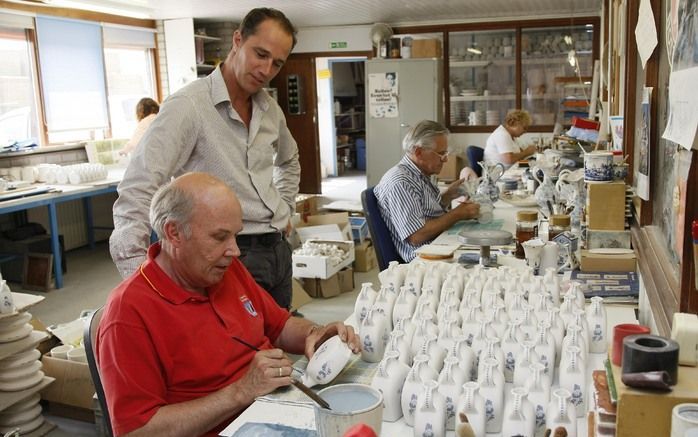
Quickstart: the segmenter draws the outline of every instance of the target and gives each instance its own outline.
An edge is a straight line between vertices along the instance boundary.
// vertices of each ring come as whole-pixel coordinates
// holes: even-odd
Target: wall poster
[[[649,200],[649,172],[650,166],[649,161],[650,157],[649,142],[650,134],[651,116],[650,107],[652,87],[645,87],[643,91],[643,95],[641,107],[642,115],[642,121],[640,133],[639,150],[638,176],[636,179],[636,194],[645,201]]]
[[[372,118],[398,118],[398,77],[397,72],[386,72],[384,73],[369,74],[368,82],[369,90],[369,113]]]

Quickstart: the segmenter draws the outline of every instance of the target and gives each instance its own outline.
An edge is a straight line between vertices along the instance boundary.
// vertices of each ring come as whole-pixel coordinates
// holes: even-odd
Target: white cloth
[[[507,169],[512,165],[502,162],[500,155],[506,153],[519,153],[522,149],[512,136],[508,132],[502,124],[487,138],[484,154],[485,162],[502,163]]]
[[[159,113],[137,147],[118,189],[119,196],[113,210],[115,228],[110,239],[110,251],[120,273],[125,277],[135,271],[145,258],[150,236],[149,214],[150,202],[155,191],[169,179],[187,172],[207,172],[228,183],[234,190],[242,206],[244,235],[284,231],[295,208],[295,197],[298,192],[300,176],[297,145],[288,130],[283,111],[264,89],[252,96],[252,117],[248,128],[233,107],[219,67],[207,77],[194,81],[169,97],[163,104]]]

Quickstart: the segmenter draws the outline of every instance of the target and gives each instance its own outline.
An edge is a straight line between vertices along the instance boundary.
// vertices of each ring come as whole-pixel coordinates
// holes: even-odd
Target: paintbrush
[[[292,384],[301,391],[322,407],[326,409],[331,409],[329,403],[300,381],[297,379],[292,377],[291,380]],[[261,351],[258,347],[254,346],[238,337],[234,336],[233,335],[232,339],[249,348],[257,352]],[[292,369],[298,371],[296,372],[303,373],[298,368],[292,367]]]

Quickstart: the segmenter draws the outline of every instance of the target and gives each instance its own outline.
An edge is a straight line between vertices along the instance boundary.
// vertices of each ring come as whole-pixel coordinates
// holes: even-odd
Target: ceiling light
[[[483,53],[482,52],[481,50],[474,47],[468,47],[467,50],[468,52],[479,55]]]
[[[79,9],[110,14],[130,17],[134,18],[147,19],[152,18],[152,9],[134,4],[130,4],[121,1],[71,0],[50,0],[51,6]]]

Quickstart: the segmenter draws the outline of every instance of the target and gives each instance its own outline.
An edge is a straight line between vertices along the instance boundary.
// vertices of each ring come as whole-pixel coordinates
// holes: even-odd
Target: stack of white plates
[[[486,113],[486,124],[489,125],[499,125],[500,123],[500,116],[499,111],[495,110],[487,110]]]
[[[478,95],[478,93],[477,89],[463,89],[460,94],[462,95],[460,96],[474,96]]]
[[[39,393],[36,394],[9,407],[0,413],[0,433],[7,433],[19,427],[19,432],[23,435],[31,432],[39,428],[43,423],[42,409],[39,403],[41,398]]]
[[[23,312],[1,319],[0,320],[0,343],[4,343],[16,341],[26,337],[32,332],[33,328],[28,322],[31,320],[31,314]]]
[[[11,392],[23,390],[31,387],[39,383],[43,378],[44,374],[41,370],[43,364],[39,361],[40,353],[36,348],[28,351],[22,352],[0,361],[0,392]]]
[[[466,120],[466,111],[465,102],[459,101],[450,101],[450,121],[453,126],[457,124],[462,123]]]

